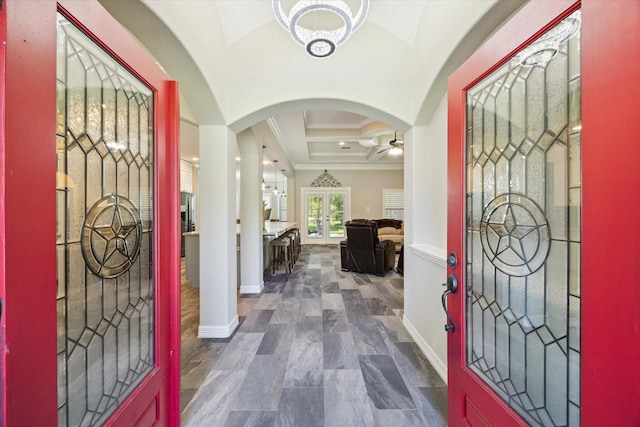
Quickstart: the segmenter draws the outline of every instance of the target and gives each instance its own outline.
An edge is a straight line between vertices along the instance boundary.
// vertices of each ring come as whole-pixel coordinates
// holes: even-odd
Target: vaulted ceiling
[[[279,157],[289,174],[295,169],[322,169],[329,165],[364,168],[402,168],[402,156],[389,156],[388,142],[414,126],[428,124],[432,114],[446,92],[446,78],[496,27],[526,1],[518,0],[371,0],[368,15],[362,27],[329,58],[311,58],[276,21],[270,0],[99,0],[110,13],[139,40],[171,77],[179,81],[183,98],[182,117],[201,125],[227,125],[237,133],[251,127],[258,143],[266,145],[271,158]],[[356,10],[360,0],[347,0],[348,4]]]

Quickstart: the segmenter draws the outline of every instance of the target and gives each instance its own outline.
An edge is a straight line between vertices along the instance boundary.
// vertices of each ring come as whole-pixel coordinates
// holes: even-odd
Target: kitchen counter
[[[193,231],[182,233],[185,238],[186,278],[189,280],[191,287],[199,287],[199,231]],[[263,232],[263,256],[265,269],[268,264],[269,241],[281,235],[287,231],[297,226],[297,222],[287,222],[265,221]],[[241,226],[237,223],[236,230],[238,236],[237,241],[237,250],[238,254],[237,263],[238,271],[237,275],[238,279],[238,283],[240,283],[240,240]]]
[[[287,231],[291,229],[296,227],[297,222],[283,222],[269,221],[265,221],[264,225],[263,236],[269,236],[278,237]]]

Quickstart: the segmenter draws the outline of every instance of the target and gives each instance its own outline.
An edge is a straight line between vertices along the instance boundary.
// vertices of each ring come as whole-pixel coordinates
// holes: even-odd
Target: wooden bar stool
[[[270,257],[271,274],[275,274],[276,270],[280,267],[284,268],[286,280],[288,279],[292,269],[291,256],[291,245],[290,238],[283,236],[281,236],[270,241]]]
[[[300,251],[300,247],[299,232],[297,235],[295,229],[287,231],[284,235],[290,238],[291,242],[291,247],[292,269],[298,258]]]
[[[288,231],[293,237],[295,242],[294,247],[294,259],[297,260],[301,252],[301,236],[300,231],[298,228],[294,228]]]

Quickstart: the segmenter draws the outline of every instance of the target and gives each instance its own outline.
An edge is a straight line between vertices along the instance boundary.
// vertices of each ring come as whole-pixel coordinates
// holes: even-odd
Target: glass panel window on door
[[[57,85],[58,100],[57,151],[57,226],[58,402],[59,426],[101,425],[155,366],[155,280],[153,276],[154,142],[154,93],[119,64],[60,14],[58,20]]]
[[[547,426],[580,425],[580,261],[581,241],[580,217],[581,194],[580,14],[577,10],[467,92],[467,222],[466,250],[467,254],[467,326],[467,365],[530,424]]]

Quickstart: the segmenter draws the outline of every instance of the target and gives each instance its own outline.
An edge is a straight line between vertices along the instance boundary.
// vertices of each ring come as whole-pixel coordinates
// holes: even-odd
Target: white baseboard
[[[198,338],[226,338],[230,337],[235,330],[239,326],[239,321],[238,316],[235,316],[233,320],[227,325],[221,326],[204,326],[200,325],[198,329]]]
[[[262,282],[258,285],[241,285],[239,290],[241,294],[260,294],[262,291],[264,287],[264,282]]]
[[[403,324],[422,352],[429,361],[445,383],[448,383],[447,378],[447,368],[446,363],[439,358],[433,350],[418,332],[416,328],[412,324],[404,314],[403,317]]]

